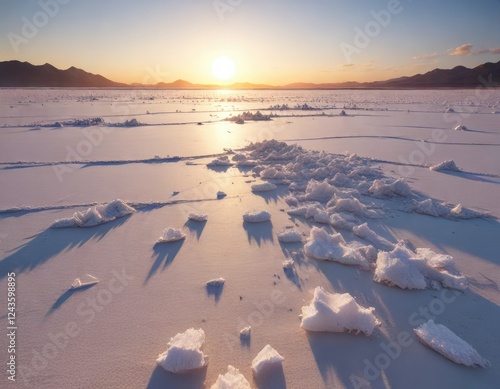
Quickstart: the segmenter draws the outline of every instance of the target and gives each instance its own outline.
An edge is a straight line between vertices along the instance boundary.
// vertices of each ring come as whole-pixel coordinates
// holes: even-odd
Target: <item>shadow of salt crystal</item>
[[[262,198],[265,200],[266,204],[274,203],[274,204],[278,203],[278,200],[283,198],[290,193],[289,188],[288,190],[288,185],[279,185],[277,189],[270,191],[252,192],[253,194]]]
[[[145,285],[157,272],[160,268],[163,262],[162,270],[170,265],[177,255],[184,242],[184,239],[172,242],[168,242],[156,243],[153,248],[154,253],[151,257],[155,259],[152,265],[144,282]]]
[[[224,285],[217,286],[211,285],[206,285],[206,290],[208,298],[209,297],[213,296],[214,298],[215,303],[218,303],[224,287]]]
[[[12,250],[12,253],[0,261],[0,279],[4,278],[8,273],[13,271],[17,273],[34,270],[35,268],[64,251],[76,247],[80,247],[92,240],[100,240],[110,231],[124,224],[128,220],[129,215],[116,219],[110,222],[89,228],[66,228],[58,229],[48,228],[35,236],[34,238]]]
[[[228,165],[207,165],[207,169],[211,170],[218,173],[224,173],[228,171],[232,166]]]
[[[204,382],[206,378],[207,371],[207,367],[200,368],[184,374],[176,374],[166,371],[161,366],[156,366],[145,389],[160,389],[171,388],[194,389],[201,389],[205,388]]]
[[[243,227],[247,233],[248,242],[251,244],[254,242],[260,247],[262,243],[268,241],[272,243],[274,242],[273,233],[273,229],[272,222],[268,221],[267,222],[251,223],[247,222],[243,222]]]
[[[240,342],[241,346],[246,348],[250,349],[251,341],[251,336],[241,336],[240,334]]]
[[[196,239],[199,240],[207,222],[208,221],[198,221],[188,220],[183,226],[187,227],[191,234],[196,236]]]
[[[85,285],[78,288],[70,289],[66,290],[56,301],[49,310],[46,315],[47,316],[51,315],[53,313],[63,305],[73,294],[85,291],[91,288],[97,284],[88,284],[90,285]]]
[[[279,367],[277,366],[271,371],[258,377],[254,377],[255,383],[258,389],[286,389],[287,387],[285,379],[284,372],[282,365],[280,363]]]

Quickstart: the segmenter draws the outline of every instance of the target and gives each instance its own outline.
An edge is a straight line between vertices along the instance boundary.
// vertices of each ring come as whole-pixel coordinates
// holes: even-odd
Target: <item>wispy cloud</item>
[[[355,64],[353,63],[343,64],[338,67],[341,71],[350,70],[368,71],[376,68],[375,63],[375,61],[371,60],[373,61],[368,61],[363,63]]]
[[[500,54],[500,48],[490,48],[488,49],[479,51],[477,54]]]
[[[494,54],[500,54],[500,48],[491,48],[478,51],[473,51],[473,44],[464,44],[455,48],[449,49],[441,54],[436,52],[429,54],[423,54],[414,56],[412,60],[423,60],[436,59],[444,55],[447,56],[467,56],[471,55]]]
[[[446,53],[451,56],[467,56],[473,54],[472,49],[473,45],[471,44],[464,44],[462,45],[457,47],[453,49],[449,49]]]

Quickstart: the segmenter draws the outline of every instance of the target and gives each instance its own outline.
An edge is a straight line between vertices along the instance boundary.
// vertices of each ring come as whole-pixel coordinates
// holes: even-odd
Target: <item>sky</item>
[[[197,83],[222,83],[212,72],[212,62],[222,55],[234,61],[236,73],[223,83],[246,82],[280,85],[296,82],[315,82],[374,81],[426,72],[435,68],[451,68],[458,65],[473,67],[485,62],[498,62],[500,58],[500,0],[216,0],[0,0],[0,61],[16,59],[38,65],[49,63],[62,70],[73,66],[102,75],[116,82],[154,84],[182,79]]]

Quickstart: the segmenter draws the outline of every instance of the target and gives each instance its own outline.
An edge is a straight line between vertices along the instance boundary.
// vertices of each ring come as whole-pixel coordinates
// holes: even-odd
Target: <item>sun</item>
[[[212,72],[215,77],[219,80],[224,81],[231,79],[235,75],[236,71],[236,66],[234,61],[230,58],[226,56],[220,56],[213,61],[212,66]]]

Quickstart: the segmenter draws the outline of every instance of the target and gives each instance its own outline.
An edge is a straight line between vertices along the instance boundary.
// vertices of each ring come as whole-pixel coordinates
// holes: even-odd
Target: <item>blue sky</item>
[[[472,67],[488,61],[500,61],[500,0],[457,1],[447,0],[374,0],[370,1],[342,0],[147,0],[141,1],[97,0],[2,0],[0,4],[0,60],[16,59],[37,64],[50,63],[59,68],[74,66],[123,82],[169,82],[180,78],[202,83],[217,82],[211,71],[211,62],[221,54],[234,59],[237,69],[233,80],[280,85],[298,81],[309,82],[370,81],[421,73],[438,67],[445,68],[461,65]],[[373,14],[385,16],[382,24]],[[26,28],[26,22],[35,24],[35,29]]]

